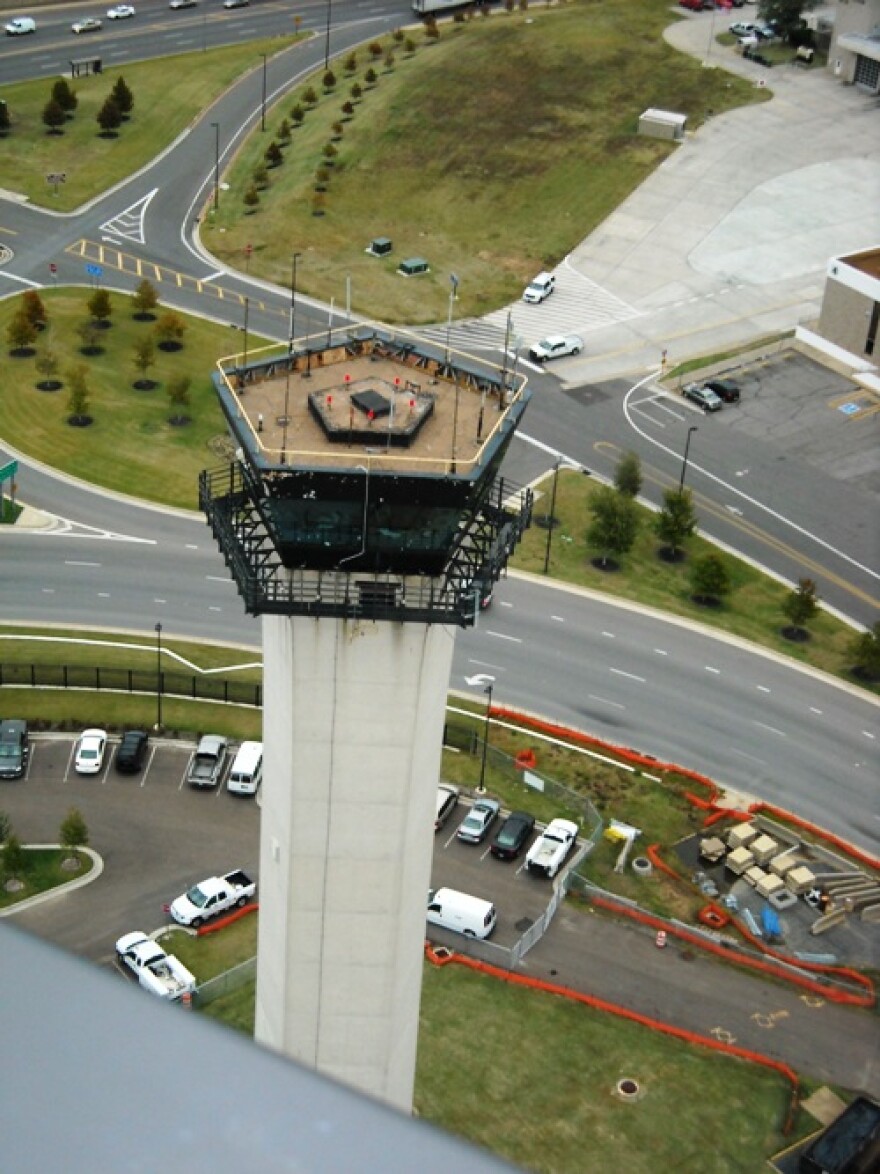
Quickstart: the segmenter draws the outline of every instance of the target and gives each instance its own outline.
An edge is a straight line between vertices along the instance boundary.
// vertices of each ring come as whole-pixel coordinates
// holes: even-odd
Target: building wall
[[[846,259],[835,258],[829,263],[817,331],[824,338],[853,355],[867,359],[876,364],[880,355],[880,339],[878,335],[876,318],[880,312],[880,279],[873,274],[875,250],[870,250],[865,253],[852,256],[853,264],[847,264]],[[869,342],[873,320],[874,326],[873,348]]]
[[[880,33],[880,0],[836,0],[833,37],[828,58],[828,67],[842,82],[853,83],[858,53],[838,45],[839,38],[850,35],[861,37],[866,37],[873,32]],[[880,52],[880,40],[876,44],[877,52]]]
[[[427,897],[431,870],[436,789],[439,777],[445,707],[455,633],[442,626],[263,617],[265,765],[262,798],[256,1040],[409,1112],[412,1106]]]

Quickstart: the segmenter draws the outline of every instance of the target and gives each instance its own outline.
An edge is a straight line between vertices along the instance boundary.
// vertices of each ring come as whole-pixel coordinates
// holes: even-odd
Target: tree
[[[11,122],[8,105],[5,100],[0,99],[0,137],[5,137],[11,129]]]
[[[78,105],[78,98],[75,92],[69,84],[66,79],[60,78],[53,85],[51,93],[51,99],[56,102],[67,115],[72,115]]]
[[[148,372],[155,362],[155,345],[152,337],[148,335],[136,341],[134,351],[134,365],[140,373],[140,377],[133,386],[140,390],[150,390],[155,386],[155,382],[148,377]]]
[[[334,72],[329,69],[325,71],[322,80],[322,84],[325,90],[331,90],[335,88],[336,84],[336,78]]]
[[[871,630],[862,632],[852,640],[849,649],[849,654],[852,658],[854,663],[854,671],[857,676],[870,681],[880,678],[880,620],[878,620]]]
[[[332,162],[338,152],[335,146],[331,143],[328,143],[322,148],[322,152],[328,165],[332,166]]]
[[[426,20],[425,25],[425,38],[429,40],[437,40],[440,36],[440,31],[438,23],[435,18],[431,17]]]
[[[411,37],[407,37],[404,43],[404,49],[407,55],[413,55],[416,50],[416,46],[415,42]]]
[[[622,455],[616,467],[614,477],[614,485],[617,491],[633,498],[637,498],[642,486],[642,476],[639,456],[634,452],[630,451]]]
[[[692,495],[689,489],[680,490],[676,487],[665,490],[663,495],[664,505],[654,522],[656,534],[665,546],[661,551],[661,556],[666,555],[671,562],[678,561],[680,547],[684,540],[692,536],[696,529],[697,521],[693,505]]]
[[[7,880],[19,880],[24,870],[25,858],[24,850],[18,837],[14,832],[10,832],[6,839],[2,855],[3,871]]]
[[[167,393],[173,414],[169,418],[169,422],[173,424],[182,424],[188,422],[189,418],[182,410],[190,404],[190,397],[189,392],[191,384],[191,377],[185,374],[180,374],[170,381],[167,388]]]
[[[404,40],[405,36],[404,32],[401,28],[397,28],[392,32],[393,39],[396,43],[400,43]]]
[[[370,66],[364,75],[367,86],[371,87],[375,85],[377,81],[377,75],[374,69]]]
[[[384,60],[384,65],[387,72],[393,71],[395,62],[393,51],[389,50],[386,54]]]
[[[283,162],[283,154],[277,142],[273,139],[264,152],[264,158],[268,167],[273,168],[280,166]]]
[[[104,135],[112,135],[122,123],[122,114],[112,97],[108,97],[105,101],[96,115],[96,119]]]
[[[724,560],[716,553],[708,553],[695,561],[691,568],[690,581],[693,597],[698,603],[711,604],[720,602],[731,590],[730,577]]]
[[[352,101],[347,100],[343,104],[341,109],[346,119],[351,119],[354,113],[354,106]]]
[[[252,175],[253,183],[258,191],[266,190],[269,186],[269,181],[268,170],[265,164],[260,163],[254,169]]]
[[[344,131],[344,127],[342,121],[336,121],[331,125],[332,137],[337,141],[342,138]]]
[[[356,71],[357,67],[357,56],[355,52],[351,52],[345,59],[343,68],[348,73],[352,73]]]
[[[122,76],[117,79],[111,92],[111,96],[124,120],[130,116],[133,109],[134,103],[134,97],[130,89],[127,85]]]
[[[7,326],[7,345],[12,355],[24,356],[30,353],[30,349],[37,336],[37,329],[23,309],[15,314]]]
[[[51,391],[59,389],[61,384],[57,377],[59,362],[57,355],[51,348],[45,347],[37,355],[35,361],[35,367],[38,373],[43,378],[36,384],[40,390]]]
[[[804,626],[807,622],[815,616],[818,610],[817,586],[814,581],[808,578],[803,578],[798,581],[798,586],[785,597],[782,606],[783,613],[790,622],[791,627],[783,630],[783,635],[790,639],[797,640],[805,640],[809,634]]]
[[[803,19],[802,13],[816,7],[819,0],[759,0],[758,7],[758,15],[763,22],[772,22],[780,37],[786,40],[791,40],[793,35],[806,28],[806,23]]]
[[[305,114],[301,104],[295,104],[291,111],[291,117],[295,125],[298,126],[302,124]]]
[[[72,807],[61,824],[59,834],[59,839],[62,846],[69,850],[70,854],[74,855],[78,849],[88,844],[89,840],[88,830],[82,813],[76,808]]]
[[[377,41],[372,41],[368,47],[368,52],[372,60],[375,61],[383,55],[383,49],[381,43]]]
[[[255,212],[260,202],[260,198],[259,193],[255,184],[251,184],[246,190],[243,196],[243,202],[249,214]]]
[[[47,318],[45,307],[37,291],[33,290],[27,290],[22,294],[21,303],[21,310],[38,331],[45,326]]]
[[[303,102],[309,106],[314,106],[318,101],[318,95],[313,86],[308,86],[303,94]]]
[[[60,105],[55,100],[50,100],[43,109],[42,116],[42,120],[48,129],[49,133],[55,135],[64,133],[62,128],[66,120],[66,116],[64,111]]]
[[[360,102],[362,95],[362,87],[357,83],[352,85],[350,92],[353,102]]]
[[[99,327],[93,318],[88,318],[79,324],[75,329],[81,340],[80,352],[87,355],[94,355],[101,354],[103,349],[99,342]]]
[[[87,304],[89,312],[102,329],[109,326],[112,313],[112,306],[109,292],[103,288],[99,288],[94,291]]]
[[[330,177],[330,172],[328,168],[321,166],[316,170],[315,177],[315,191],[320,192],[326,191],[328,182]]]
[[[589,508],[594,518],[588,529],[586,538],[588,546],[600,552],[598,562],[603,569],[614,567],[613,557],[623,555],[631,549],[638,531],[638,518],[637,509],[633,500],[607,486],[601,486],[592,496]]]
[[[88,414],[90,406],[88,387],[86,377],[86,369],[81,363],[69,370],[67,374],[67,380],[69,387],[67,404],[68,422],[75,425],[89,423],[90,419]]]
[[[290,123],[287,119],[283,119],[278,130],[278,142],[283,146],[289,145],[291,138],[291,128]]]
[[[139,284],[132,300],[135,318],[142,320],[150,320],[158,304],[158,295],[156,290],[149,280],[143,279]]]
[[[158,341],[159,350],[170,351],[181,349],[183,345],[182,341],[186,328],[186,324],[177,313],[170,311],[162,315],[157,322],[154,331]]]

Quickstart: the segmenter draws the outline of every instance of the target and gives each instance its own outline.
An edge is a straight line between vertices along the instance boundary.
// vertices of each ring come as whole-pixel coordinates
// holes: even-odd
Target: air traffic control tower
[[[385,327],[360,325],[296,340],[295,344],[220,361],[214,380],[238,452],[230,466],[201,474],[200,502],[249,613],[262,616],[264,664],[264,777],[262,790],[256,1040],[409,1112],[412,1106],[427,896],[431,873],[436,795],[455,629],[473,624],[485,590],[497,579],[530,517],[531,495],[504,483],[498,470],[530,395],[523,376]]]

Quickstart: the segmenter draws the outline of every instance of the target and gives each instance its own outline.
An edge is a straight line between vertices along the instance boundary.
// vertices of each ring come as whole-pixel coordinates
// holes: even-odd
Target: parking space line
[[[142,789],[145,785],[147,780],[147,776],[158,748],[155,744],[151,751],[149,759],[144,768],[140,785]]]

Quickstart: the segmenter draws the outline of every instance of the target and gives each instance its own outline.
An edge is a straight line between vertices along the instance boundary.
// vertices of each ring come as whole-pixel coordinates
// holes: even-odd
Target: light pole
[[[558,457],[555,464],[549,514],[546,518],[547,532],[547,538],[543,571],[544,575],[548,573],[551,551],[551,546],[553,529],[556,523],[555,514],[555,510],[559,470],[560,466],[560,460]]]
[[[289,356],[292,355],[295,332],[295,303],[297,276],[297,261],[301,257],[301,253],[293,252],[292,259],[291,298],[290,302],[289,325]]]
[[[161,664],[162,650],[161,640],[162,624],[158,621],[155,625],[157,654],[157,712],[156,731],[162,730],[162,668]]]
[[[679,495],[683,492],[685,476],[687,467],[689,447],[692,433],[698,431],[698,427],[692,424],[688,429],[682,464],[679,486]]]
[[[484,794],[486,789],[485,786],[485,778],[490,727],[490,713],[491,709],[494,684],[494,680],[488,683],[484,689],[487,699],[484,722],[484,733],[479,784],[477,790],[477,794]]]
[[[219,207],[219,123],[213,121],[211,124],[215,132],[215,154],[213,203],[215,214]]]
[[[266,110],[267,88],[267,53],[261,53],[262,61],[262,87],[261,110],[261,131],[265,133],[266,127]]]
[[[324,64],[325,72],[329,67],[330,43],[331,18],[332,8],[332,0],[328,0],[327,5],[326,33],[325,46],[325,60]]]
[[[459,278],[454,274],[450,274],[450,290],[446,337],[445,360],[448,365],[450,361],[450,340],[453,310],[453,306],[457,295],[457,290],[459,283]]]

